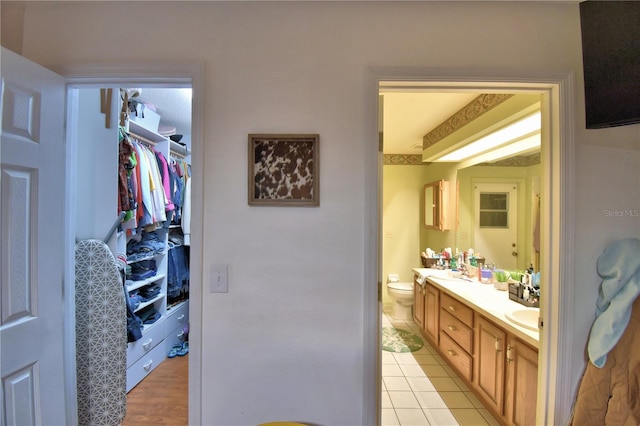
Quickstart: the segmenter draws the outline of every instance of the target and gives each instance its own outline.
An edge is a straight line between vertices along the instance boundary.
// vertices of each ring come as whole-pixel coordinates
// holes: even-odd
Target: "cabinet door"
[[[425,283],[425,287],[424,316],[424,330],[426,335],[438,346],[439,341],[438,337],[439,335],[438,331],[439,327],[439,291],[431,285]]]
[[[413,316],[414,321],[422,330],[424,327],[424,312],[425,304],[424,287],[420,285],[414,281],[414,293]]]
[[[492,323],[479,316],[476,325],[475,352],[475,384],[479,392],[487,404],[491,405],[495,412],[502,416],[504,405],[505,354],[504,354],[506,333]]]
[[[506,392],[507,398],[505,411],[506,411],[507,422],[510,424],[523,426],[536,424],[537,384],[538,362],[538,351],[525,344],[519,340],[511,337],[508,344],[506,353],[507,365],[507,371]]]

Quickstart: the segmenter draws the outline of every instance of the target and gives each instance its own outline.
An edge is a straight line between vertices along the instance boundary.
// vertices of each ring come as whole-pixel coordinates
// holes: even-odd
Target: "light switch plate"
[[[210,293],[228,293],[228,265],[212,265],[211,270]]]

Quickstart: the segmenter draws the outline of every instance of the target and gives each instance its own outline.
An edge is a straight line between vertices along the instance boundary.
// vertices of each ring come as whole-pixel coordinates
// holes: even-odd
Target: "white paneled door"
[[[475,212],[474,243],[474,250],[489,263],[496,263],[497,268],[511,270],[516,269],[518,260],[517,233],[518,226],[517,221],[518,216],[517,211],[517,183],[479,183],[474,185],[474,208]]]
[[[1,172],[0,176],[1,276],[0,331],[2,394],[1,413],[2,425],[66,425],[63,358],[63,329],[64,213],[65,162],[64,127],[64,107],[65,87],[63,78],[3,48],[1,54]]]

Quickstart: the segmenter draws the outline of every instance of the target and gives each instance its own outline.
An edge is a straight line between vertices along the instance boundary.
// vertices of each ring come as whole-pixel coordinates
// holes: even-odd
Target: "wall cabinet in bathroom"
[[[424,185],[424,206],[422,214],[424,227],[428,229],[444,231],[450,229],[451,225],[449,182],[444,180],[438,180]]]

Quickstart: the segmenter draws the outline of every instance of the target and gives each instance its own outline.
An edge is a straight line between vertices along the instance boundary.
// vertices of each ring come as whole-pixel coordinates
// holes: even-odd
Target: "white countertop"
[[[414,272],[423,276],[438,289],[447,293],[464,303],[487,318],[533,347],[538,348],[539,332],[528,329],[510,321],[505,314],[514,310],[522,309],[527,307],[509,299],[509,292],[497,290],[492,284],[482,283],[476,280],[468,281],[457,278],[453,278],[448,275],[450,271],[424,268],[413,268]]]

